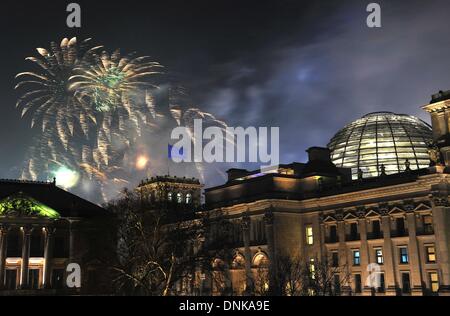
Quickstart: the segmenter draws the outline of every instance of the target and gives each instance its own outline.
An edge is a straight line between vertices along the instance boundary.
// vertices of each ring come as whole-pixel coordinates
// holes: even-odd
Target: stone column
[[[69,261],[72,263],[77,263],[77,254],[76,250],[77,246],[77,242],[78,232],[77,221],[74,221],[70,220],[69,235]]]
[[[366,282],[364,281],[368,278],[368,273],[367,268],[369,264],[369,250],[367,238],[367,221],[365,217],[365,211],[361,210],[357,212],[358,217],[358,223],[360,235],[360,249],[361,271],[361,281],[362,295],[370,296],[372,293],[372,289],[366,286]]]
[[[53,247],[54,235],[55,229],[52,227],[48,227],[45,229],[46,233],[45,245],[44,256],[44,263],[43,280],[43,284],[44,288],[48,289],[51,288],[51,273],[52,267],[53,251]]]
[[[343,273],[348,275],[349,271],[348,254],[346,242],[346,235],[345,222],[343,218],[343,214],[340,213],[336,214],[339,243],[339,267]],[[351,292],[351,288],[347,280],[346,284],[341,284],[341,295],[349,295]],[[342,274],[340,277],[342,278]]]
[[[0,290],[4,288],[5,278],[6,257],[7,243],[7,237],[8,227],[1,225],[0,228]]]
[[[277,270],[276,258],[274,244],[274,234],[273,229],[274,217],[272,207],[266,211],[264,216],[265,230],[267,242],[268,251],[269,259],[269,289],[273,295],[275,288],[277,286],[275,278]]]
[[[30,242],[32,230],[33,229],[29,226],[26,226],[22,227],[23,240],[22,245],[22,256],[21,267],[20,288],[23,289],[27,289],[29,285],[29,262],[30,246]]]
[[[253,292],[254,285],[252,271],[251,267],[252,263],[252,257],[250,247],[250,225],[251,221],[249,216],[246,214],[242,217],[241,226],[243,235],[244,249],[245,262],[246,284],[246,294],[252,294]]]
[[[445,181],[432,187],[432,191],[431,198],[433,202],[433,207],[432,212],[436,246],[437,263],[441,272],[440,275],[440,282],[439,295],[450,295],[450,252],[449,248],[450,240],[450,202],[448,198],[450,191],[450,187]]]
[[[422,269],[419,256],[419,251],[417,239],[416,234],[416,220],[413,208],[407,212],[406,217],[408,228],[409,239],[408,248],[409,264],[411,268],[410,270],[411,280],[411,285],[412,295],[421,295],[423,294],[421,273]]]
[[[385,279],[386,295],[395,296],[396,294],[396,284],[394,270],[393,253],[392,249],[391,232],[391,218],[387,210],[382,210],[381,214],[383,234],[384,239],[383,248],[384,271]]]

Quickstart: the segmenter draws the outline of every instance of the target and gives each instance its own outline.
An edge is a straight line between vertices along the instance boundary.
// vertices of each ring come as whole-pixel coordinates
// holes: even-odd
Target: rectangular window
[[[430,215],[426,215],[424,216],[423,217],[423,222],[424,232],[428,234],[432,234],[434,230],[433,227],[433,223],[432,216]]]
[[[353,265],[355,266],[359,266],[360,264],[360,251],[358,250],[354,250],[353,253]]]
[[[403,218],[397,218],[396,221],[396,227],[398,236],[404,236],[405,234],[405,223]]]
[[[57,289],[63,289],[64,287],[64,276],[65,270],[63,269],[53,269],[52,273],[52,277],[51,284],[52,288]]]
[[[379,249],[375,249],[375,251],[376,263],[382,265],[384,263],[383,252],[381,248],[377,248]]]
[[[311,278],[314,279],[315,279],[315,262],[314,258],[311,258],[310,261],[310,265],[309,270],[310,268]]]
[[[356,292],[354,293],[360,293],[362,292],[362,288],[361,275],[359,274],[355,274],[354,277],[355,287],[354,291]]]
[[[381,231],[380,222],[379,220],[375,220],[373,221],[372,222],[372,234],[373,238],[380,238],[381,236]]]
[[[18,270],[16,269],[7,269],[5,273],[5,285],[6,289],[11,290],[15,290],[17,287],[17,282]]]
[[[437,293],[439,290],[439,280],[438,273],[436,272],[430,272],[429,274],[430,288],[432,293]]]
[[[338,240],[337,231],[337,229],[336,225],[332,225],[331,227],[330,225],[330,242],[337,242]]]
[[[408,248],[406,247],[401,247],[399,248],[400,258],[400,264],[408,264],[409,260],[408,253]]]
[[[313,235],[313,229],[312,225],[308,225],[307,227],[306,225],[306,241],[307,245],[313,245],[314,240]]]
[[[341,287],[340,280],[340,276],[337,274],[335,274],[334,277],[334,287],[335,295],[339,295],[340,293]]]
[[[378,289],[377,289],[379,293],[384,293],[385,291],[385,282],[384,273],[380,273],[379,276],[380,277],[379,282],[380,282],[379,285]]]
[[[39,276],[40,270],[38,269],[29,269],[29,281],[28,279],[30,289],[39,289]]]
[[[358,236],[358,228],[357,223],[351,223],[350,226],[350,240],[355,240],[359,239]]]
[[[408,273],[403,273],[401,274],[402,280],[402,293],[406,294],[411,293],[410,278],[410,274]]]
[[[332,255],[332,266],[334,267],[338,267],[339,265],[339,256],[338,252],[333,252]]]
[[[430,245],[425,247],[426,249],[426,253],[427,263],[436,263],[436,254],[435,247],[434,245]]]

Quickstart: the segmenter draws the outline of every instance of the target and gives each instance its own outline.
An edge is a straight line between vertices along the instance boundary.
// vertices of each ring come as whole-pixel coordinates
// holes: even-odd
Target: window
[[[358,228],[357,223],[351,223],[350,226],[350,236],[351,240],[357,240],[358,238]]]
[[[65,258],[69,257],[69,251],[68,238],[66,238],[63,236],[56,236],[54,239],[54,257],[57,258]]]
[[[40,270],[38,269],[29,269],[29,281],[28,279],[30,289],[38,289],[39,287],[39,276]]]
[[[183,197],[182,193],[178,192],[180,193],[177,193],[177,203],[181,204],[183,201]]]
[[[401,274],[402,282],[402,293],[407,294],[411,292],[410,279],[410,274],[406,272],[405,272]]]
[[[338,274],[335,274],[334,277],[334,290],[336,295],[339,295],[340,293],[341,288],[340,277]]]
[[[379,220],[374,220],[372,223],[372,230],[374,237],[379,237],[381,235],[380,222]]]
[[[330,225],[330,242],[336,242],[338,241],[337,234],[337,229],[336,225],[332,225],[331,227]]]
[[[314,258],[312,258],[310,259],[310,263],[309,270],[310,268],[311,278],[314,279],[315,279],[315,262]]]
[[[430,215],[426,215],[424,216],[423,217],[423,224],[424,232],[427,233],[433,233],[434,229],[433,228],[433,223],[432,216]]]
[[[353,265],[355,266],[359,266],[360,264],[360,251],[358,250],[354,250],[353,253]]]
[[[384,293],[385,291],[385,280],[384,273],[380,273],[379,276],[380,276],[379,283],[380,281],[379,285],[380,285],[377,290],[378,290],[379,293]]]
[[[173,197],[173,196],[172,192],[168,192],[167,199],[168,201],[172,201]]]
[[[7,257],[21,257],[22,244],[22,240],[21,235],[18,229],[14,229],[8,234],[7,241]]]
[[[192,195],[191,193],[187,193],[185,199],[186,204],[190,204],[192,201]]]
[[[332,255],[332,266],[334,267],[338,267],[339,265],[339,257],[338,252],[333,252]]]
[[[397,218],[396,221],[397,234],[400,236],[403,236],[405,233],[405,223],[403,218]]]
[[[400,256],[400,264],[408,264],[409,260],[408,253],[408,248],[406,247],[401,247],[399,248]]]
[[[382,264],[384,263],[383,252],[381,248],[377,249],[375,249],[375,251],[376,263],[381,265]]]
[[[426,253],[427,263],[436,263],[436,255],[435,246],[433,245],[430,245],[426,246]]]
[[[60,289],[64,288],[64,276],[65,270],[63,269],[53,269],[52,274],[52,278],[51,282],[52,288],[56,289]]]
[[[354,289],[355,293],[360,293],[362,292],[362,288],[361,275],[359,274],[355,274],[354,277],[354,281],[355,285]]]
[[[432,293],[437,293],[439,290],[439,280],[438,273],[436,272],[430,272],[429,274],[430,288]]]
[[[306,226],[306,241],[307,245],[313,245],[313,240],[314,242],[313,235],[313,227],[311,225],[307,225],[309,226]]]
[[[31,236],[30,247],[30,257],[43,257],[44,255],[44,243],[43,232],[41,229],[37,229],[32,232]]]
[[[16,269],[7,269],[5,273],[5,285],[6,289],[11,290],[15,290],[17,287],[17,282],[18,270]]]

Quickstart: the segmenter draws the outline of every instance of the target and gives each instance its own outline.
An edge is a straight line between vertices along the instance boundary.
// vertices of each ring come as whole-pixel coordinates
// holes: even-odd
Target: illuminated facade
[[[107,249],[112,249],[115,237],[112,227],[111,215],[101,208],[89,202],[58,188],[55,183],[8,180],[0,180],[0,295],[25,295],[38,294],[43,295],[52,294],[107,293],[109,289],[103,285],[108,284],[107,272],[99,267],[99,256],[106,258],[108,254],[103,257],[103,252]],[[66,271],[69,263],[77,263],[81,269],[81,287],[68,288],[66,281],[68,274],[74,271]]]
[[[225,274],[229,276],[226,286],[232,289],[232,294],[244,294],[248,286],[256,287],[261,261],[268,271],[274,271],[277,258],[284,253],[310,264],[312,272],[317,260],[330,263],[334,267],[340,267],[340,272],[333,275],[341,295],[450,295],[450,167],[450,131],[447,119],[450,112],[450,92],[434,95],[431,104],[424,107],[432,116],[433,136],[426,124],[413,117],[388,113],[371,114],[351,124],[337,134],[330,143],[332,154],[328,148],[312,148],[308,150],[309,162],[281,166],[270,173],[233,169],[229,171],[227,184],[205,190],[207,211],[219,212],[235,225],[234,257],[218,258],[215,264],[225,266]],[[214,275],[207,275],[202,284],[203,293],[217,294]],[[379,281],[374,287],[368,281],[374,271]],[[427,141],[435,141],[428,149]],[[356,169],[363,169],[363,177]]]
[[[172,206],[172,208],[189,208],[198,207],[201,203],[201,190],[202,186],[197,178],[182,178],[174,176],[170,176],[156,176],[141,182],[137,188],[137,189],[143,197],[154,203],[165,203]]]
[[[428,144],[432,142],[432,132],[430,126],[416,117],[396,114],[389,112],[378,112],[369,114],[347,125],[334,136],[328,145],[331,151],[331,157],[333,162],[337,167],[351,168],[353,180],[359,177],[377,177],[383,172],[387,174],[394,174],[404,171],[407,167],[413,170],[425,168],[429,166]]]

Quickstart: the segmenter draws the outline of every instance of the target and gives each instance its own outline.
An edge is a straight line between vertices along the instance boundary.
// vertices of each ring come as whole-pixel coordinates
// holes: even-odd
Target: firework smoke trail
[[[16,77],[20,80],[15,89],[24,90],[16,105],[22,110],[22,116],[30,115],[32,127],[39,128],[40,132],[29,152],[29,157],[21,175],[22,179],[49,179],[56,168],[68,168],[76,171],[80,174],[82,184],[87,180],[93,182],[103,200],[108,199],[124,186],[133,182],[136,176],[133,167],[137,147],[148,142],[148,138],[157,138],[155,131],[160,130],[165,121],[172,120],[179,126],[188,126],[192,131],[194,119],[201,118],[209,123],[226,129],[226,124],[210,114],[186,105],[186,91],[178,87],[169,91],[168,111],[159,111],[152,90],[158,87],[150,81],[152,76],[159,73],[160,64],[150,60],[148,56],[137,57],[133,54],[122,56],[118,50],[110,54],[102,50],[102,46],[92,46],[89,39],[78,44],[76,38],[62,40],[59,46],[52,41],[49,49],[37,48],[39,56],[26,58],[40,67],[40,71],[19,73]],[[196,162],[195,167],[201,180],[204,181],[204,169],[202,164]],[[165,134],[170,134],[170,130],[166,130]]]

